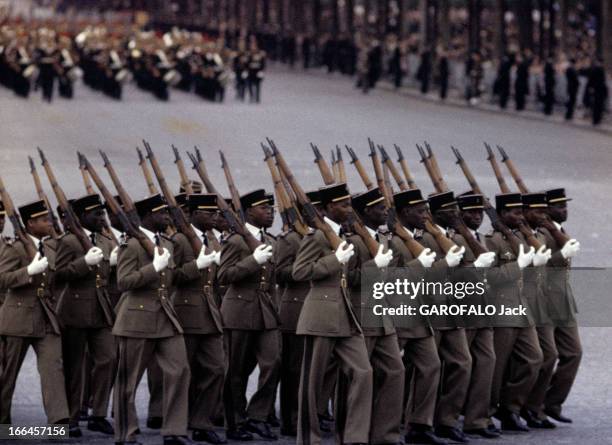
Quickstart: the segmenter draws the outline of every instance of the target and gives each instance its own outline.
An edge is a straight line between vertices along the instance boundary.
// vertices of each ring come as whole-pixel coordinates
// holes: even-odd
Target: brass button
[[[165,288],[165,284],[162,283],[161,286],[163,288]]]
[[[45,283],[43,281],[43,284],[42,282],[40,286],[44,288],[45,287]]]
[[[19,302],[18,301],[17,306],[21,306],[21,302]]]
[[[240,300],[242,298],[239,294],[238,297]]]
[[[74,296],[75,299],[78,299],[79,297],[78,293],[77,295],[76,293]]]
[[[209,279],[207,282],[208,285],[211,285],[212,283],[211,279],[210,281]]]
[[[261,267],[263,268],[261,269],[266,270],[266,266],[265,265]]]
[[[162,295],[161,299],[164,300],[167,298],[163,296]]]
[[[186,303],[188,303],[188,300],[186,299],[183,301]]]
[[[46,276],[46,272],[44,272],[43,271],[42,276]]]
[[[299,300],[295,297],[294,296],[294,301],[298,301]]]
[[[142,305],[139,306],[140,309],[144,309],[144,306]]]

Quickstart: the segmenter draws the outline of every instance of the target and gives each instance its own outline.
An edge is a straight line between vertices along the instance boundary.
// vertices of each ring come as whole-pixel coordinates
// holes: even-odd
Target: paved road
[[[82,194],[83,189],[76,165],[75,149],[84,152],[101,168],[96,152],[99,147],[106,150],[134,197],[146,195],[145,184],[136,165],[135,147],[143,137],[149,140],[166,169],[169,183],[178,183],[178,176],[171,162],[170,143],[189,150],[195,143],[205,151],[212,179],[222,186],[225,180],[218,166],[217,149],[224,149],[240,191],[271,185],[258,144],[266,135],[274,138],[306,188],[313,188],[321,183],[307,143],[313,141],[325,152],[336,144],[349,144],[366,159],[367,136],[387,145],[397,143],[403,147],[419,184],[428,192],[432,189],[416,157],[414,143],[427,139],[436,150],[448,184],[460,192],[468,187],[450,154],[450,144],[461,149],[485,192],[492,194],[498,190],[485,158],[482,140],[503,145],[515,160],[528,186],[537,189],[565,186],[572,197],[569,230],[582,244],[582,254],[575,263],[580,266],[606,266],[612,264],[611,237],[607,230],[612,181],[609,176],[612,163],[612,139],[604,134],[538,121],[530,121],[424,102],[384,91],[373,91],[367,95],[359,94],[346,79],[316,75],[292,74],[280,70],[269,73],[264,85],[262,105],[239,104],[231,100],[221,105],[202,102],[195,96],[173,91],[170,103],[162,103],[135,89],[128,88],[121,104],[80,86],[73,101],[58,100],[49,106],[36,97],[26,101],[18,100],[4,90],[0,91],[0,173],[17,203],[35,198],[29,177],[26,155],[34,153],[37,145],[44,149],[68,195]],[[506,437],[496,443],[540,444],[544,443],[591,444],[612,443],[612,404],[610,400],[612,343],[606,339],[612,332],[610,328],[583,327],[584,361],[573,392],[565,408],[576,423],[553,431]],[[33,355],[29,354],[19,381],[14,403],[14,420],[18,423],[44,423],[39,384]],[[587,295],[590,300],[603,299],[607,288],[601,280],[596,293],[583,286],[577,298]],[[147,390],[138,393],[140,418],[146,417]],[[81,443],[111,443],[107,437],[89,433]],[[355,192],[363,187],[349,165],[349,185]],[[161,438],[143,428],[145,443],[161,443]],[[605,326],[610,318],[603,316],[597,326]],[[587,310],[597,312],[597,306],[591,304]]]

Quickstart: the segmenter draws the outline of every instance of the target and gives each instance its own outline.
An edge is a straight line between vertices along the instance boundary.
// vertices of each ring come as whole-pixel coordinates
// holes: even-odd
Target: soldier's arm
[[[294,236],[292,232],[284,236],[280,236],[277,241],[274,253],[276,266],[276,279],[278,284],[282,286],[296,281],[292,277],[293,264],[299,247],[299,242],[298,235]]]
[[[199,278],[199,271],[196,264],[196,257],[192,248],[187,238],[182,233],[177,233],[172,239],[175,268],[173,276],[174,283],[178,285],[187,283],[196,279]]]
[[[326,242],[323,235],[319,230],[306,236],[300,247],[293,266],[292,277],[297,281],[315,281],[324,279],[341,271],[342,267],[333,252],[327,255],[323,256],[323,247]]]
[[[131,239],[127,244],[121,246],[118,257],[117,274],[118,286],[121,291],[126,291],[143,287],[157,280],[159,275],[155,270],[152,262],[149,263],[142,267],[139,267],[138,260],[138,249],[141,248],[136,239]]]
[[[241,281],[259,271],[261,267],[255,260],[252,254],[249,254],[242,259],[242,253],[248,250],[248,249],[241,236],[235,234],[229,238],[222,248],[220,265],[218,271],[219,284],[226,285]]]
[[[486,245],[489,251],[495,252],[495,260],[491,267],[487,271],[487,276],[494,284],[505,284],[517,281],[521,276],[521,271],[516,260],[508,262],[502,263],[501,256],[505,254],[502,248],[502,242],[501,235],[497,232],[492,235],[486,235]]]
[[[81,254],[82,250],[75,236],[71,234],[68,234],[59,239],[57,247],[56,264],[56,279],[58,283],[76,280],[87,275],[91,270],[85,261],[84,255]]]
[[[33,281],[27,272],[27,263],[25,266],[21,266],[22,263],[21,258],[26,256],[25,251],[22,247],[14,244],[5,246],[0,257],[0,289],[4,289],[17,288],[29,285]]]
[[[400,275],[405,279],[415,282],[421,280],[425,275],[426,270],[421,263],[421,262],[412,256],[403,242],[398,237],[394,237],[390,242],[390,246],[393,250],[394,254],[394,259],[391,265],[398,268],[393,275]]]

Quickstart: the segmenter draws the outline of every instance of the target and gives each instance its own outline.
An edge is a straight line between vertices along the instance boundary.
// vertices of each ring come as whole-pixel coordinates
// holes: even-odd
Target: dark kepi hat
[[[157,194],[135,202],[134,203],[138,215],[142,218],[148,214],[167,208],[166,202],[163,199],[160,194]]]
[[[91,194],[75,199],[71,204],[72,208],[76,214],[81,214],[93,210],[104,207],[98,194]]]
[[[414,206],[423,203],[428,203],[423,197],[420,189],[412,189],[396,193],[393,197],[395,207],[399,211],[404,208],[410,206]]]
[[[457,202],[452,191],[447,191],[439,193],[433,194],[428,197],[428,200],[431,212],[433,213],[439,210],[443,210],[447,208],[457,204]]]
[[[305,192],[307,197],[310,201],[312,205],[320,205],[321,201],[320,194],[318,190],[314,190],[314,191]]]
[[[49,214],[49,210],[46,206],[44,200],[39,200],[25,205],[18,208],[19,213],[23,222],[26,223],[28,220]]]
[[[65,213],[62,209],[60,205],[59,204],[56,208],[57,213],[61,219],[65,217]],[[73,202],[74,204],[75,199],[68,199],[68,204],[72,207]]]
[[[2,201],[0,201],[0,216],[2,216],[6,215],[6,211],[4,205]]]
[[[564,188],[556,188],[545,191],[548,204],[553,204],[561,202],[566,202],[571,200],[571,198],[567,198],[566,193]]]
[[[273,195],[266,193],[264,189],[258,189],[243,195],[240,198],[240,203],[243,209],[245,210],[249,208],[265,204],[272,205],[274,204],[274,199]]]
[[[181,192],[174,197],[178,207],[181,208],[185,207],[187,204],[187,194],[183,192]]]
[[[532,193],[526,193],[522,195],[523,208],[544,208],[548,207],[546,199],[546,193],[542,192],[536,192]]]
[[[457,197],[457,203],[461,211],[468,210],[484,209],[484,196],[480,194],[463,194]]]
[[[379,188],[377,187],[356,195],[352,199],[352,205],[355,210],[359,213],[363,213],[366,208],[377,204],[384,201],[384,198],[381,193]]]
[[[199,210],[214,211],[218,210],[217,195],[215,194],[192,194],[188,196],[187,201],[190,211]]]
[[[506,209],[510,209],[518,207],[522,207],[522,195],[519,193],[506,193],[502,194],[495,195],[496,205],[496,210],[499,211]]]
[[[348,199],[351,197],[347,187],[346,183],[341,183],[319,188],[319,194],[320,200],[322,205],[326,205],[333,202],[337,202]]]

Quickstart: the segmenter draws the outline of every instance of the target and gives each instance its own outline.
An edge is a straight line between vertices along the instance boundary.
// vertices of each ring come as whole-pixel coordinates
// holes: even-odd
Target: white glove
[[[213,261],[216,265],[220,265],[220,263],[221,251],[212,251],[214,252],[214,256]]]
[[[346,264],[353,255],[354,253],[354,247],[352,244],[348,244],[346,241],[342,241],[335,252],[336,257],[341,264]]]
[[[156,248],[152,264],[156,272],[160,272],[167,267],[170,257],[170,252],[165,248],[163,248],[163,252],[161,255],[158,248]]]
[[[537,267],[545,265],[551,257],[551,249],[547,249],[545,245],[542,245],[535,254],[533,258],[533,265]]]
[[[561,253],[564,259],[572,258],[573,257],[579,252],[580,248],[580,243],[575,239],[571,239],[565,243],[561,250]]]
[[[435,252],[432,252],[430,248],[426,248],[418,255],[417,259],[422,265],[422,266],[426,268],[430,268],[435,260],[436,254]]]
[[[101,249],[97,247],[93,247],[89,249],[89,250],[85,255],[84,257],[85,261],[88,266],[95,266],[99,264],[103,259],[103,253]]]
[[[385,246],[379,245],[379,248],[377,254],[374,259],[375,264],[379,268],[384,268],[388,266],[393,258],[393,251],[390,249],[387,250],[387,252],[383,253],[384,247]]]
[[[261,265],[268,261],[273,255],[272,250],[272,246],[263,244],[257,247],[254,251],[253,256],[256,262]]]
[[[474,262],[474,267],[479,268],[487,268],[491,266],[495,260],[495,252],[487,252],[479,255],[477,259]]]
[[[520,269],[523,269],[531,264],[532,261],[535,254],[535,250],[532,246],[527,253],[526,251],[525,253],[523,244],[521,244],[519,248],[519,254],[517,258],[517,262]]]
[[[117,265],[118,257],[118,246],[116,246],[111,252],[110,254],[109,261],[110,266],[112,267]]]
[[[447,263],[449,267],[456,267],[460,263],[462,258],[465,251],[465,247],[463,246],[460,248],[457,246],[452,247],[447,253],[445,257]]]
[[[40,252],[38,252],[31,262],[27,267],[27,272],[29,276],[33,276],[41,273],[45,271],[48,267],[48,261],[47,257],[41,257]]]
[[[216,254],[214,251],[212,253],[208,254],[205,253],[205,247],[203,246],[196,260],[196,265],[199,270],[209,267],[210,265],[214,263],[214,261]]]

